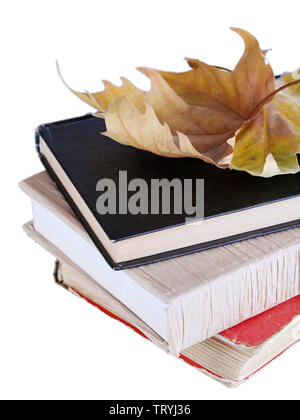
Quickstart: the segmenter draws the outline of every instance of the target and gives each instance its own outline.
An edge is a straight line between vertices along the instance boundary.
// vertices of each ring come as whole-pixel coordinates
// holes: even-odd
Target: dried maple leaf
[[[166,157],[195,157],[223,168],[245,170],[253,175],[270,176],[281,173],[292,173],[300,170],[296,163],[300,145],[299,128],[299,105],[296,100],[291,101],[286,94],[278,93],[275,97],[276,85],[272,69],[266,59],[266,50],[261,50],[257,40],[245,30],[233,28],[243,38],[246,50],[233,71],[209,65],[194,59],[187,59],[192,69],[182,73],[163,72],[147,68],[138,69],[151,79],[151,89],[147,92],[140,90],[123,77],[121,87],[104,80],[105,90],[95,93],[81,93],[73,91],[77,96],[99,111],[96,115],[105,118],[107,129],[106,135],[121,143],[149,151]]]

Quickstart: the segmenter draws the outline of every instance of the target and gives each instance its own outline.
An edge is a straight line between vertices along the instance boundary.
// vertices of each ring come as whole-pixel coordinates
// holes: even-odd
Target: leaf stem
[[[276,94],[285,89],[297,84],[300,84],[300,80],[295,80],[297,81],[294,81],[282,86],[271,93],[264,98],[254,109],[247,118],[245,122],[247,122],[251,119],[259,112],[261,108],[269,102]]]

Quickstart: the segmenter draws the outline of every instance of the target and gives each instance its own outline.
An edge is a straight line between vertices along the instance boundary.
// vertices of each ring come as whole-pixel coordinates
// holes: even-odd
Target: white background
[[[262,48],[272,48],[269,58],[276,74],[300,67],[299,52],[299,1],[215,1],[186,0],[118,1],[15,1],[1,2],[1,68],[1,166],[1,208],[0,379],[0,399],[21,399],[291,399],[299,399],[299,345],[293,348],[246,384],[235,390],[229,390],[176,359],[165,354],[153,345],[62,289],[53,284],[52,277],[54,259],[30,240],[22,230],[22,224],[31,219],[30,201],[17,187],[17,182],[43,169],[34,151],[33,130],[39,124],[84,114],[92,110],[65,89],[56,73],[55,60],[59,60],[64,77],[74,89],[102,90],[101,78],[118,82],[118,76],[126,76],[141,87],[148,88],[148,81],[135,70],[135,66],[147,66],[178,71],[187,69],[182,57],[188,56],[198,58],[209,63],[232,68],[242,53],[243,46],[240,38],[227,28],[237,26],[249,30],[260,40]]]

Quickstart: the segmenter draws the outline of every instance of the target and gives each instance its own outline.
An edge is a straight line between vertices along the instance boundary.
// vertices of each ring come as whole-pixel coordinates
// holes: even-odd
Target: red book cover
[[[223,337],[236,344],[244,345],[248,347],[259,347],[290,324],[297,316],[300,316],[300,294],[298,296],[271,309],[259,315],[241,323],[234,327],[227,330],[220,334]],[[300,328],[298,332],[300,336]]]

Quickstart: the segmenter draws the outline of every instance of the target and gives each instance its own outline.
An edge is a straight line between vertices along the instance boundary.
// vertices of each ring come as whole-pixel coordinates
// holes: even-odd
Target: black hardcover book
[[[122,269],[159,261],[270,233],[300,225],[300,174],[280,176],[267,179],[253,176],[243,172],[219,169],[200,160],[187,158],[179,159],[166,158],[127,146],[122,145],[100,134],[106,130],[104,121],[89,114],[82,117],[42,125],[37,129],[36,138],[37,147],[41,160],[89,234],[96,246],[111,266],[115,269]],[[196,179],[204,179],[204,221],[191,219],[186,221],[190,214],[176,210],[174,193],[169,194],[170,206],[168,214],[163,214],[162,209],[156,214],[120,214],[118,198],[120,171],[125,171],[128,182],[134,179],[143,179],[149,187],[149,204],[151,179],[181,180],[183,184],[185,179],[193,180],[192,199],[196,203],[198,191],[195,187]],[[100,214],[96,204],[101,194],[96,187],[99,181],[105,179],[113,180],[116,187],[116,214]],[[128,198],[132,197],[136,192],[127,190]]]

